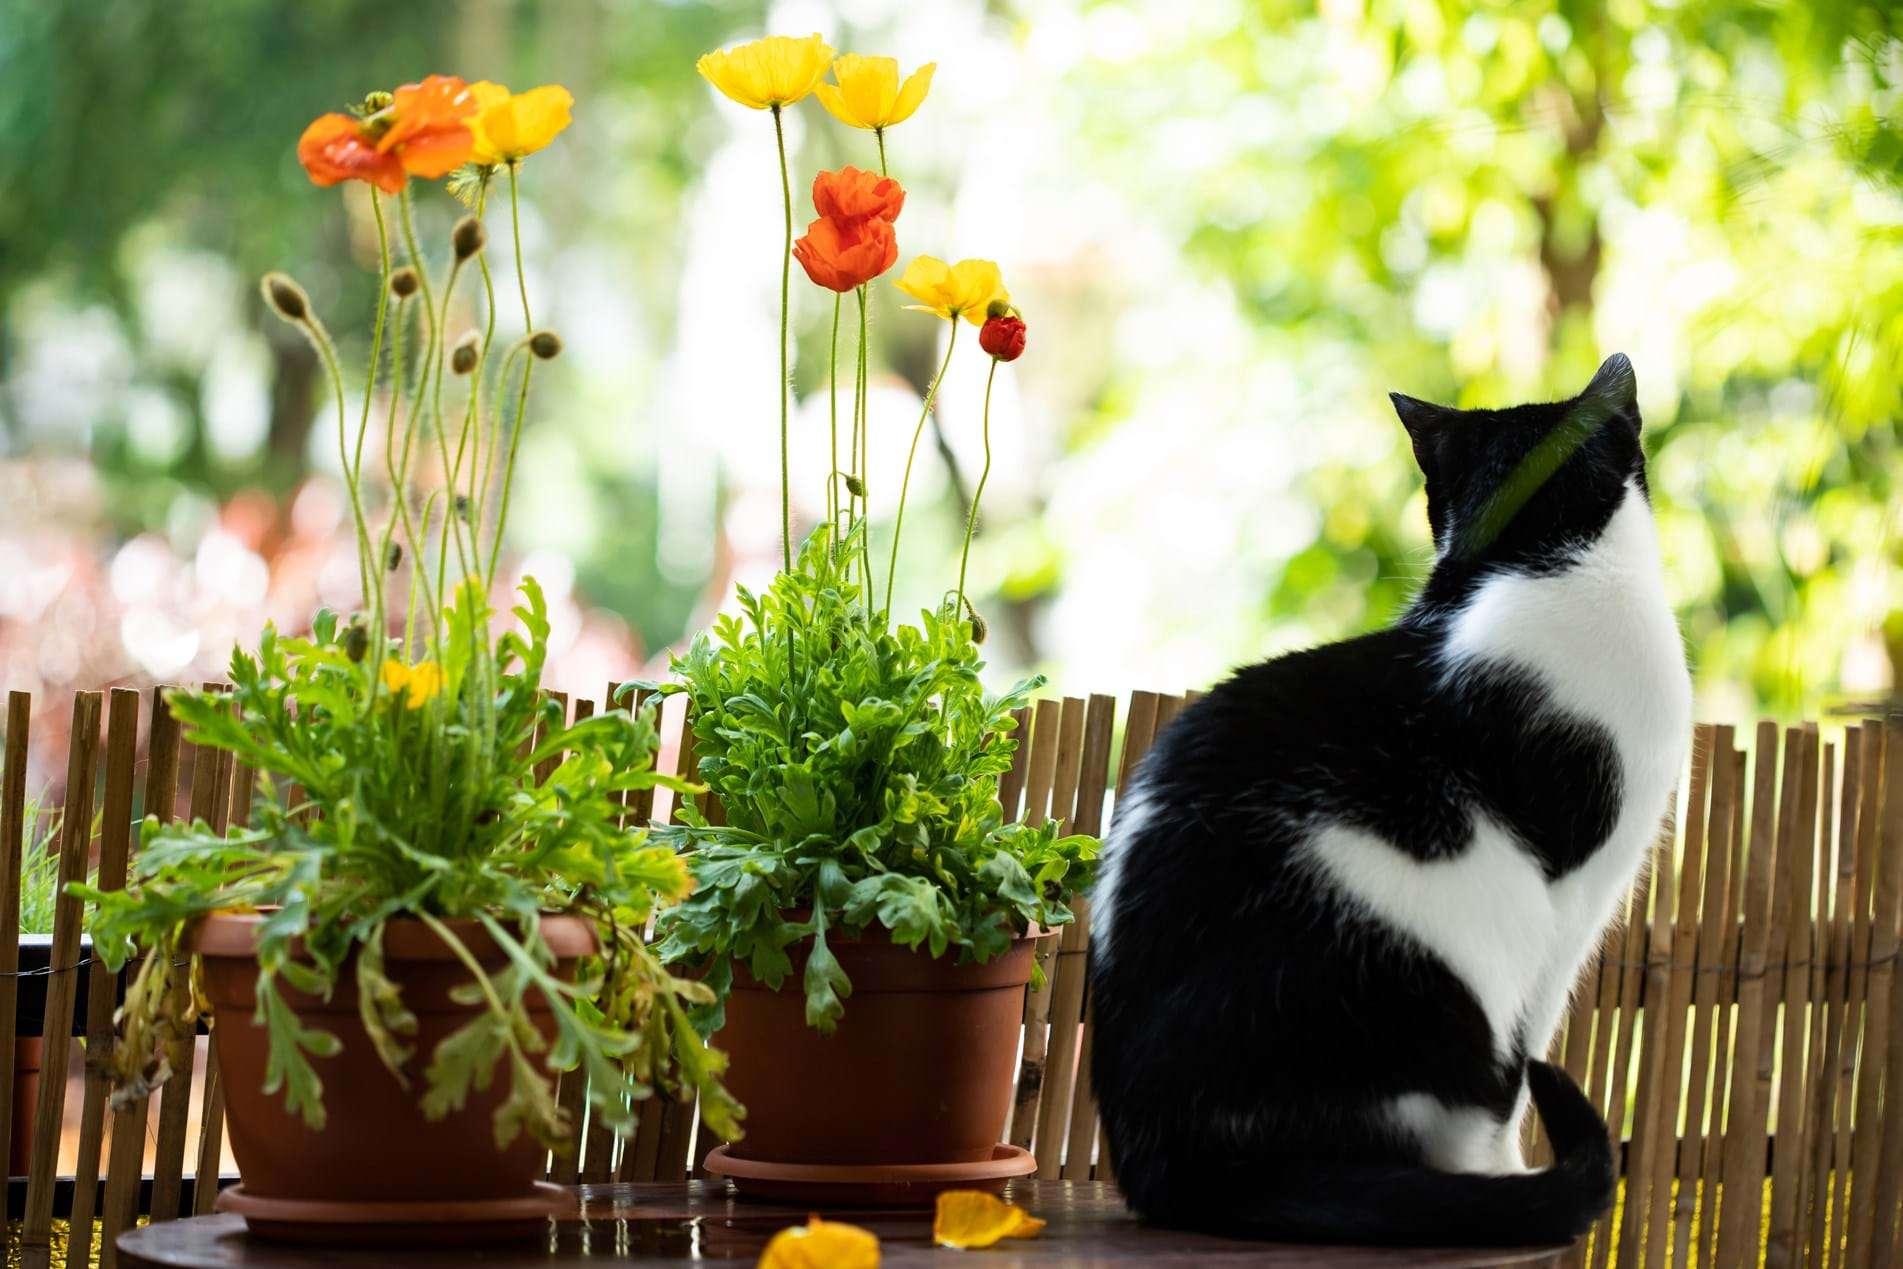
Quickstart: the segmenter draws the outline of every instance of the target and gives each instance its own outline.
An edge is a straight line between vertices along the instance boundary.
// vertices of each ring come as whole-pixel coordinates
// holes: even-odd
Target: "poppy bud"
[[[858,476],[848,473],[845,477],[845,483],[849,494],[855,497],[865,497],[866,488],[864,482]]]
[[[309,318],[309,303],[307,295],[291,277],[281,272],[273,272],[266,275],[262,281],[262,291],[269,304],[287,321],[302,322]]]
[[[559,336],[551,331],[539,331],[530,338],[530,350],[537,357],[544,360],[550,360],[559,355],[562,350],[562,342]]]
[[[973,642],[977,645],[983,645],[988,635],[988,624],[967,598],[966,607],[970,622]]]
[[[475,331],[469,331],[461,338],[452,350],[450,360],[452,371],[458,375],[466,375],[472,372],[476,367],[479,355],[479,342]]]
[[[366,115],[375,113],[391,106],[394,100],[392,92],[379,90],[367,93],[362,104],[362,110]]]
[[[470,502],[468,495],[459,493],[454,498],[453,507],[455,515],[464,522],[468,521]]]
[[[405,265],[395,270],[390,276],[389,285],[391,292],[400,299],[406,299],[415,294],[420,288],[420,276],[413,267]]]
[[[1014,316],[993,316],[986,321],[981,329],[979,340],[982,349],[998,360],[1008,362],[1016,360],[1024,351],[1026,340],[1026,326],[1022,320]]]
[[[353,662],[361,662],[366,653],[368,644],[368,632],[361,616],[353,617],[345,632],[344,647],[347,657]]]
[[[478,218],[472,215],[460,219],[455,226],[452,235],[452,243],[457,261],[465,261],[484,248],[486,241],[486,231]]]
[[[987,318],[1012,317],[1020,316],[1018,312],[1008,301],[1000,299],[994,299],[987,306]]]
[[[400,567],[403,557],[403,548],[401,543],[391,542],[386,561],[387,570],[394,572]]]

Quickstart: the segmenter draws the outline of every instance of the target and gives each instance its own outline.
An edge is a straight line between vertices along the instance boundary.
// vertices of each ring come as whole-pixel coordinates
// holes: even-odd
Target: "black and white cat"
[[[1117,806],[1092,904],[1093,1075],[1107,1147],[1129,1205],[1154,1222],[1270,1238],[1418,1245],[1553,1244],[1576,1238],[1608,1206],[1616,1179],[1604,1121],[1566,1074],[1543,1062],[1581,969],[1616,917],[1657,836],[1689,745],[1691,694],[1682,643],[1666,596],[1645,477],[1632,365],[1617,354],[1573,401],[1468,412],[1393,396],[1424,475],[1437,560],[1422,595],[1393,628],[1248,667],[1184,710],[1160,736]],[[1529,1093],[1556,1148],[1553,1167],[1528,1172],[1517,1143]]]

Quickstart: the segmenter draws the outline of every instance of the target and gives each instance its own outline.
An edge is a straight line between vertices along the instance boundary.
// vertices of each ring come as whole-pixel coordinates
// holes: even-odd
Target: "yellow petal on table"
[[[877,1269],[881,1260],[878,1238],[868,1231],[846,1223],[825,1221],[815,1216],[805,1225],[782,1230],[771,1239],[757,1263],[757,1269]]]
[[[977,1249],[991,1246],[1004,1239],[1038,1238],[1046,1222],[1032,1216],[1021,1207],[980,1191],[953,1190],[939,1193],[934,1224],[934,1242],[959,1249]]]

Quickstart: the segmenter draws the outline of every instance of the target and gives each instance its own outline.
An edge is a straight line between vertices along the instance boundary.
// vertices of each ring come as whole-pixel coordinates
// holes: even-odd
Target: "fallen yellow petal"
[[[1032,1216],[1021,1207],[980,1191],[954,1190],[939,1193],[934,1227],[934,1242],[963,1250],[988,1247],[1005,1238],[1027,1239],[1038,1237],[1046,1222]]]
[[[782,1230],[771,1239],[759,1259],[757,1269],[877,1269],[881,1261],[878,1238],[865,1229],[846,1223],[825,1221],[815,1216],[805,1225]]]

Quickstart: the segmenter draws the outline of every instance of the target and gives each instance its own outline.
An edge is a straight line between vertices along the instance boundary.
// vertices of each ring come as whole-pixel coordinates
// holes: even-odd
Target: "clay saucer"
[[[550,1219],[572,1215],[578,1207],[574,1193],[562,1187],[538,1181],[533,1192],[505,1200],[354,1202],[264,1197],[248,1194],[242,1184],[221,1191],[214,1210],[243,1216],[251,1234],[273,1240],[360,1246],[468,1245],[529,1237],[547,1230]]]
[[[991,1158],[972,1162],[904,1165],[832,1165],[784,1163],[735,1157],[724,1144],[708,1154],[704,1166],[708,1173],[729,1179],[741,1196],[773,1201],[835,1205],[859,1203],[886,1206],[931,1206],[941,1191],[968,1188],[999,1194],[1010,1180],[1035,1174],[1036,1158],[1020,1147],[1002,1144],[995,1146]]]

